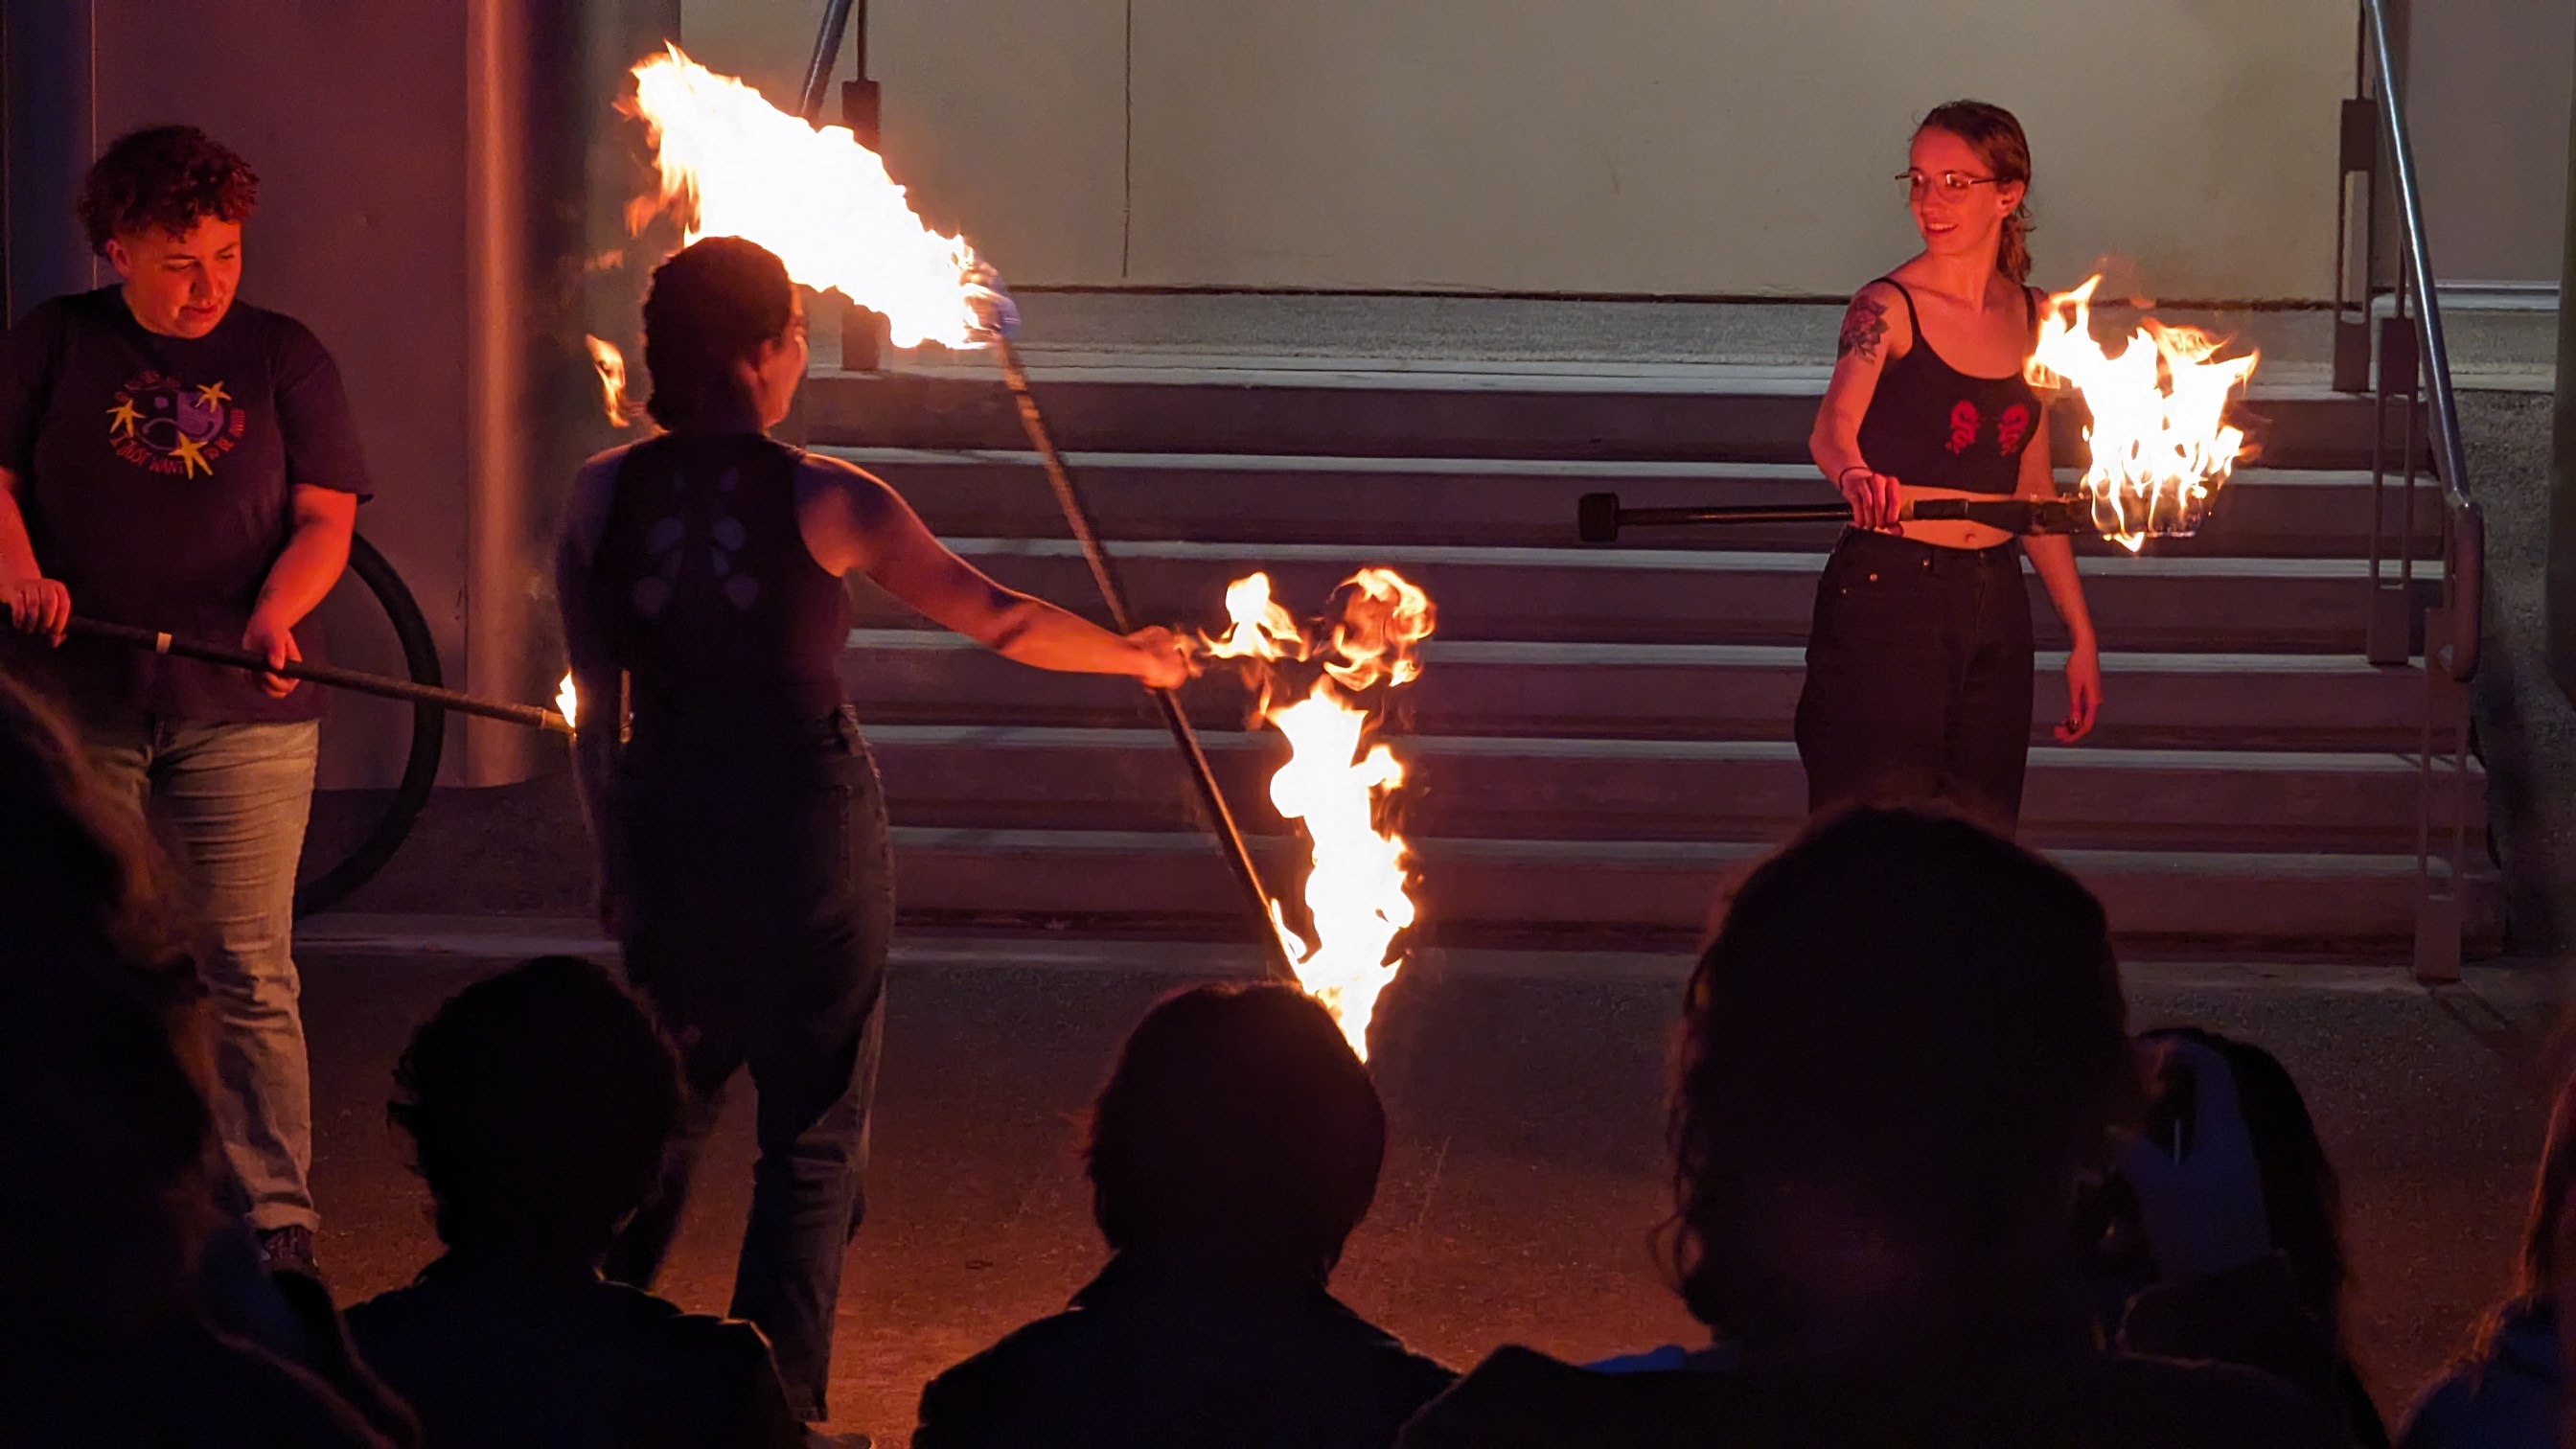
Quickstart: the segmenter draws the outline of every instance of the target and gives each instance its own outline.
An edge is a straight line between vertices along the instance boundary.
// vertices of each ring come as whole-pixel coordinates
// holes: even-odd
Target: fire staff
[[[13,625],[64,647],[12,651],[12,659],[71,709],[100,775],[165,824],[190,867],[210,939],[200,966],[217,1008],[214,1114],[264,1255],[274,1265],[314,1269],[309,1078],[291,939],[294,885],[315,774],[321,694],[285,678],[64,636],[75,606],[97,620],[231,643],[277,667],[305,658],[295,631],[343,572],[368,474],[333,358],[301,323],[235,299],[257,178],[241,157],[191,126],[137,131],[114,142],[90,169],[78,205],[92,244],[117,272],[119,284],[41,303],[0,341],[0,594]]]
[[[2034,684],[2032,621],[2018,562],[2025,548],[2070,636],[2067,711],[2055,735],[2069,742],[2092,730],[2102,697],[2097,647],[2068,538],[2037,536],[2022,540],[1981,522],[1904,520],[1899,513],[1910,499],[2055,494],[2042,397],[2023,379],[2046,296],[2027,286],[2029,153],[2022,127],[2001,107],[1964,100],[1931,111],[1913,137],[1900,181],[1924,250],[1855,295],[1841,327],[1837,362],[1811,437],[1811,456],[1851,504],[1852,522],[1835,546],[1819,581],[1794,732],[1816,814],[1853,804],[1937,801],[2009,834],[2017,822],[2026,767]]]
[[[892,900],[887,824],[879,783],[837,674],[852,616],[843,578],[860,572],[921,613],[1017,661],[1052,670],[1129,675],[1162,689],[1186,680],[1192,666],[1170,632],[1146,628],[1124,638],[990,580],[943,547],[890,487],[856,468],[772,441],[806,368],[805,324],[796,292],[778,257],[746,240],[716,237],[690,246],[656,270],[643,314],[651,413],[669,432],[594,458],[576,477],[557,562],[564,628],[578,691],[577,771],[600,856],[602,922],[622,941],[629,974],[677,1043],[701,1111],[656,1200],[623,1234],[605,1266],[621,1282],[650,1283],[678,1223],[693,1155],[727,1081],[747,1065],[758,1094],[758,1166],[731,1308],[768,1334],[791,1402],[808,1421],[822,1420],[842,1259],[861,1218]],[[617,719],[623,674],[632,720]]]

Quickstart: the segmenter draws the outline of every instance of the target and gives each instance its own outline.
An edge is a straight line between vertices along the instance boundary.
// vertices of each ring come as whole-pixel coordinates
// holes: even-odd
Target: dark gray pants
[[[627,973],[679,1047],[695,1103],[659,1193],[613,1246],[605,1270],[613,1280],[649,1286],[679,1223],[695,1159],[735,1073],[748,1067],[757,1097],[758,1160],[730,1312],[757,1324],[770,1339],[790,1405],[809,1421],[823,1419],[843,1257],[864,1215],[869,1129],[881,1041],[883,987],[893,908],[886,815],[877,772],[846,714],[827,741],[807,748],[732,750],[691,759],[640,752],[619,788]]]
[[[2031,610],[2014,543],[1981,550],[1950,549],[1878,533],[1849,529],[1837,544],[1819,582],[1794,733],[1808,781],[1811,816],[1862,804],[1939,804],[2009,836],[2017,826],[2027,762],[2034,684]]]

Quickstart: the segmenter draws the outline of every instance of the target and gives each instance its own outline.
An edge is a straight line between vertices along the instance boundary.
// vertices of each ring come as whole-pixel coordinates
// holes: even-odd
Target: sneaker
[[[259,1231],[257,1235],[262,1265],[271,1272],[292,1271],[319,1280],[321,1276],[316,1258],[314,1234],[310,1228],[298,1224]]]

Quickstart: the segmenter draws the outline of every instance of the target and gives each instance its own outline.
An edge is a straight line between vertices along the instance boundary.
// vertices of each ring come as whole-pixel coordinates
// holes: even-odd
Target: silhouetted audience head
[[[2197,1027],[2173,1027],[2140,1033],[2142,1047],[2166,1040],[2194,1041],[2218,1053],[2227,1062],[2259,1172],[2271,1242],[2282,1254],[2301,1301],[2320,1322],[2340,1330],[2342,1297],[2350,1275],[2342,1244],[2342,1201],[2339,1181],[2298,1087],[2284,1066],[2261,1046]]]
[[[184,1309],[198,1253],[224,1219],[217,1195],[223,1169],[202,1085],[211,1079],[211,1024],[161,858],[132,811],[120,809],[98,786],[67,727],[23,689],[0,674],[0,839],[9,842],[9,865],[0,871],[0,1283],[0,1321],[15,1307],[71,1316],[114,1331],[132,1331]]]
[[[536,958],[461,990],[415,1033],[395,1070],[397,1093],[388,1115],[415,1143],[415,1162],[435,1201],[437,1230],[449,1248],[545,1269],[595,1265],[619,1224],[637,1209],[651,1190],[682,1111],[683,1091],[676,1054],[639,1004],[599,966],[566,956]]]
[[[1292,987],[1214,985],[1183,991],[1154,1007],[1131,1033],[1095,1106],[1087,1154],[1096,1221],[1113,1251],[1183,1256],[1244,1271],[1325,1278],[1373,1201],[1385,1150],[1386,1120],[1375,1086],[1325,1007]]]
[[[2113,952],[2101,905],[2069,875],[2005,840],[1957,819],[1904,810],[1864,809],[1827,821],[1752,871],[1736,894],[1689,984],[1670,1126],[1677,1180],[1672,1262],[1689,1309],[1723,1337],[1750,1344],[1795,1344],[1869,1325],[1899,1333],[1937,1322],[1946,1333],[2039,1311],[2063,1272],[2065,1221],[2077,1177],[2108,1161],[2110,1128],[2134,1116],[2140,1095]]]

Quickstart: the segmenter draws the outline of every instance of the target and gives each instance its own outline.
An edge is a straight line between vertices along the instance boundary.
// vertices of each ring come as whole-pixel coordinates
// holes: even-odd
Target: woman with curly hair
[[[118,138],[91,168],[78,203],[92,245],[117,273],[118,284],[41,303],[0,340],[0,606],[17,630],[60,647],[11,648],[0,660],[44,687],[75,718],[91,760],[111,789],[158,816],[182,850],[212,942],[202,964],[218,1018],[213,1106],[232,1169],[248,1193],[248,1216],[273,1264],[314,1270],[309,1079],[291,942],[293,885],[314,781],[321,699],[277,674],[255,675],[104,643],[64,642],[71,613],[238,645],[278,665],[305,657],[295,631],[342,574],[367,473],[333,359],[300,322],[235,299],[257,178],[241,157],[193,127],[165,125]]]

